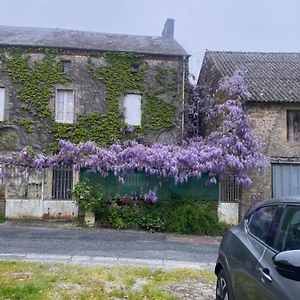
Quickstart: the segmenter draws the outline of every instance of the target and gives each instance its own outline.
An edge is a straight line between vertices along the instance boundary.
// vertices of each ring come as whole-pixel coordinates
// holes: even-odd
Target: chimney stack
[[[168,18],[165,23],[164,28],[162,34],[162,38],[167,39],[174,39],[174,26],[175,20],[173,19]]]

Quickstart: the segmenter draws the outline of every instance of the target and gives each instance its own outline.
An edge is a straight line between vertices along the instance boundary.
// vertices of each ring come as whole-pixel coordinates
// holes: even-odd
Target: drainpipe
[[[186,60],[187,56],[185,56],[183,57],[182,66],[182,115],[181,126],[182,134],[184,134],[184,130],[185,116],[185,84],[186,70],[185,65],[186,67]]]

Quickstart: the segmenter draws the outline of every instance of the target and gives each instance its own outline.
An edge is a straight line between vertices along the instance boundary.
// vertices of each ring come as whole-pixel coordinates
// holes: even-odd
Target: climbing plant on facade
[[[107,146],[124,139],[123,133],[127,132],[126,138],[135,138],[140,134],[144,134],[149,130],[157,130],[174,126],[175,108],[158,95],[154,96],[145,86],[145,73],[147,66],[143,56],[130,53],[91,53],[88,58],[87,69],[91,79],[100,81],[106,86],[106,113],[101,114],[97,112],[89,114],[78,114],[74,124],[57,123],[49,105],[50,99],[54,97],[55,85],[68,83],[72,79],[62,74],[62,65],[57,56],[59,51],[44,49],[40,49],[40,56],[33,63],[30,56],[26,51],[19,48],[8,50],[8,56],[2,55],[5,66],[4,70],[8,73],[13,82],[17,84],[17,94],[20,102],[18,107],[27,115],[11,121],[15,125],[22,126],[29,134],[33,132],[35,128],[46,130],[52,143],[49,151],[58,151],[58,140],[67,139],[75,143],[84,142],[92,140],[99,146]],[[144,94],[143,114],[141,126],[137,126],[130,134],[124,121],[119,101],[129,91],[136,91]],[[93,58],[98,58],[101,56],[105,56],[105,65],[96,67],[93,62]],[[165,82],[166,88],[171,90],[170,83]],[[138,71],[132,72],[133,65]]]
[[[208,122],[215,120],[215,127],[205,138],[197,136],[177,145],[169,145],[155,144],[149,147],[133,141],[128,141],[124,144],[116,143],[107,148],[98,147],[94,142],[88,142],[77,145],[67,141],[60,141],[60,150],[56,155],[47,157],[42,155],[36,155],[31,153],[26,149],[12,156],[1,156],[2,174],[12,166],[35,170],[56,166],[62,163],[72,165],[78,169],[83,168],[99,172],[105,176],[110,170],[116,174],[133,172],[137,170],[154,175],[174,177],[176,181],[182,182],[191,177],[199,177],[208,173],[221,176],[234,173],[236,182],[246,187],[252,183],[248,175],[249,170],[255,168],[261,170],[265,167],[263,154],[261,154],[262,146],[252,131],[250,125],[250,120],[243,107],[241,100],[249,95],[241,74],[236,73],[233,77],[225,79],[220,86],[220,92],[227,94],[228,98],[220,103],[210,100],[202,99],[196,92],[193,97],[192,107],[188,110],[193,116],[193,107],[201,107],[201,111],[195,111]]]

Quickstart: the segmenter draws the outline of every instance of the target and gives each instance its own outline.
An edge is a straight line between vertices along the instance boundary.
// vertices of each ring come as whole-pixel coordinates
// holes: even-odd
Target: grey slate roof
[[[175,39],[167,39],[163,37],[155,36],[145,36],[125,35],[104,33],[81,31],[76,30],[60,29],[21,27],[0,25],[0,45],[28,46],[49,47],[54,47],[72,49],[74,49],[108,51],[119,51],[140,53],[147,54],[172,55],[175,56],[185,56],[188,54]]]
[[[205,58],[211,61],[216,67],[223,77],[226,76],[231,75],[237,70],[241,70],[244,74],[245,81],[251,94],[251,96],[248,101],[267,102],[300,102],[300,53],[272,53],[250,52],[223,52],[207,51],[205,57]]]

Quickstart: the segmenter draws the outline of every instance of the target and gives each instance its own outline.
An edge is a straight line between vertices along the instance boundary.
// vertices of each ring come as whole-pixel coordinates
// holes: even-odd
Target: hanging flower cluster
[[[234,172],[236,181],[246,187],[252,182],[246,172],[252,168],[264,169],[264,158],[261,152],[262,146],[251,130],[250,125],[250,120],[243,108],[240,99],[248,95],[248,91],[243,82],[241,74],[236,74],[232,77],[226,78],[219,88],[233,98],[219,104],[210,99],[206,101],[200,98],[199,94],[195,93],[193,101],[194,108],[190,108],[191,115],[196,106],[196,118],[200,117],[209,123],[216,121],[216,127],[205,138],[197,136],[177,145],[171,145],[155,144],[151,146],[146,146],[135,141],[128,141],[123,144],[114,144],[108,148],[100,148],[93,142],[88,142],[77,145],[65,140],[59,141],[60,151],[52,156],[36,155],[27,149],[11,156],[0,156],[1,172],[2,176],[6,175],[11,167],[27,170],[40,170],[61,165],[74,165],[76,169],[84,168],[94,172],[99,172],[105,176],[110,171],[120,175],[136,171],[141,171],[153,175],[157,175],[165,177],[174,177],[176,182],[183,182],[192,177],[200,178],[204,174],[215,174],[221,176]]]

